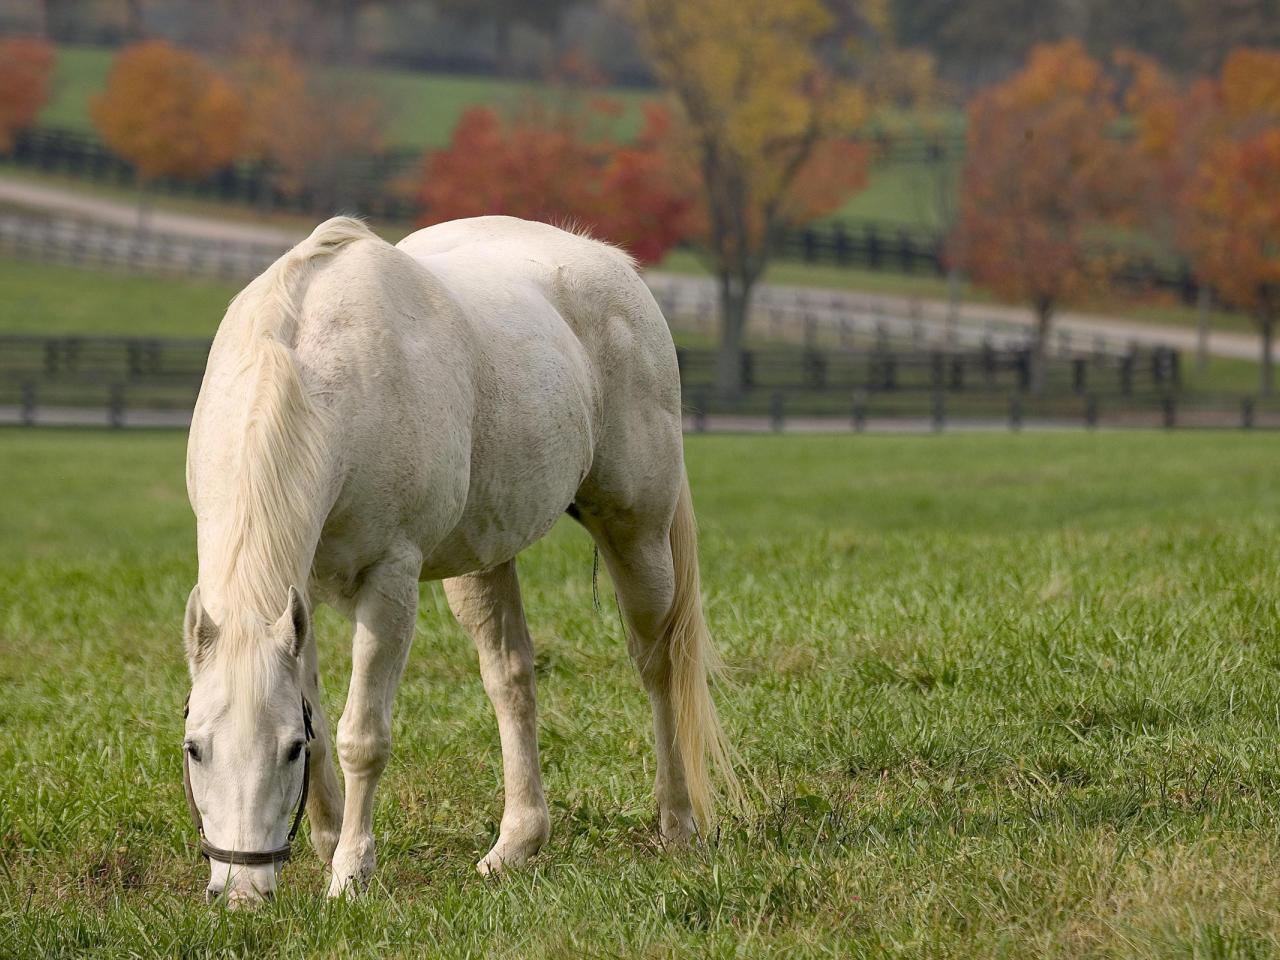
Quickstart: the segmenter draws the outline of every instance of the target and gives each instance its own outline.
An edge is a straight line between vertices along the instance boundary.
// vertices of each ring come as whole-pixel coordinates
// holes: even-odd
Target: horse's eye
[[[295,762],[299,757],[304,747],[304,743],[301,741],[295,741],[291,746],[287,755],[287,762]]]
[[[201,760],[201,756],[200,751],[197,745],[191,742],[185,742],[184,747],[185,751],[192,760],[198,764]]]

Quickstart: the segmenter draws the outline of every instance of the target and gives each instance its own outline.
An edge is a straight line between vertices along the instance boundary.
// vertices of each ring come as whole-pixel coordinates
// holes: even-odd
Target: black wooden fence
[[[742,352],[738,358],[743,388],[730,398],[715,389],[716,354],[714,350],[681,348],[677,352],[686,407],[697,426],[716,416],[767,418],[778,425],[787,417],[846,418],[856,427],[874,419],[945,421],[1051,419],[1088,425],[1146,416],[1174,426],[1178,409],[1204,400],[1182,396],[1179,356],[1164,347],[1124,354],[1048,358],[1042,390],[1031,392],[1031,355],[1026,349],[932,350],[889,349],[827,350],[780,347]],[[56,421],[60,410],[97,410],[107,424],[183,422],[198,392],[211,342],[147,337],[37,336],[0,336],[0,420],[33,424]],[[1217,420],[1251,425],[1272,415],[1271,409],[1237,398],[1217,402]]]

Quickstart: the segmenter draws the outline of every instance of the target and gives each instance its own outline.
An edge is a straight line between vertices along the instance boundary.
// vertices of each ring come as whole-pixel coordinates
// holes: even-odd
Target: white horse
[[[330,896],[362,888],[374,871],[373,794],[390,753],[392,704],[413,636],[420,580],[442,579],[451,610],[476,643],[483,683],[497,716],[506,793],[500,836],[476,867],[485,874],[522,864],[545,843],[551,826],[539,771],[532,651],[513,560],[567,512],[587,529],[605,558],[628,627],[629,647],[651,702],[656,741],[658,826],[663,842],[683,843],[712,821],[712,768],[737,790],[706,679],[715,659],[700,607],[694,516],[683,464],[679,381],[672,339],[658,307],[627,256],[612,247],[546,225],[487,216],[421,229],[393,248],[352,218],[330,219],[243,290],[229,306],[213,345],[188,440],[187,487],[197,520],[199,575],[188,602],[184,630],[192,682],[185,741],[188,795],[212,869],[208,893],[248,903],[272,894],[308,786],[312,844],[331,869]],[[346,798],[330,761],[309,600],[328,602],[354,622],[352,678],[336,739]]]

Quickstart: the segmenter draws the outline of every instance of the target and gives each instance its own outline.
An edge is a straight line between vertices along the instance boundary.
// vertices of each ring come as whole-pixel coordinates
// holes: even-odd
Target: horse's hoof
[[[333,898],[356,896],[368,889],[376,866],[376,859],[372,841],[368,841],[360,852],[352,853],[340,850],[335,854],[332,865],[328,897]]]
[[[344,876],[334,873],[331,877],[327,895],[331,899],[341,899],[358,897],[368,889],[369,883],[368,878],[361,878],[355,875],[348,875]]]
[[[669,811],[660,814],[659,825],[659,833],[661,842],[664,848],[671,849],[680,849],[691,845],[696,839],[698,835],[696,822],[691,814],[679,815]]]
[[[476,869],[481,876],[496,877],[507,871],[523,867],[541,848],[545,839],[540,837],[529,841],[509,843],[500,839],[484,858],[477,862]]]

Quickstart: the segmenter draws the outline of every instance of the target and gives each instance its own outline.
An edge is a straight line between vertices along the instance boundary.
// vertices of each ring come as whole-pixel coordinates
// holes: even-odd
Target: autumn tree
[[[123,49],[115,59],[104,93],[94,99],[91,109],[92,120],[108,146],[135,166],[141,191],[157,178],[200,179],[228,165],[239,155],[242,144],[244,108],[238,91],[226,77],[198,55],[177,48],[162,40],[140,42]],[[145,208],[140,205],[140,219]]]
[[[1280,126],[1241,140],[1227,140],[1217,145],[1197,171],[1187,191],[1187,200],[1197,215],[1187,243],[1198,271],[1212,283],[1222,300],[1250,313],[1256,320],[1261,336],[1261,393],[1267,397],[1273,392],[1273,346],[1275,325],[1280,316]]]
[[[670,161],[665,146],[670,122],[665,112],[655,106],[647,111],[644,127],[634,142],[624,144],[608,132],[617,113],[612,101],[596,98],[579,111],[550,112],[532,102],[514,118],[506,121],[492,108],[472,107],[460,117],[449,145],[426,156],[420,193],[424,224],[471,216],[502,214],[580,227],[622,247],[643,263],[656,262],[688,232],[695,187]]]
[[[1025,67],[1006,82],[982,92],[968,110],[967,155],[962,177],[961,214],[955,237],[972,280],[1003,298],[1030,303],[1036,316],[1032,371],[1033,384],[1037,389],[1043,384],[1043,364],[1054,311],[1063,303],[1095,289],[1105,278],[1108,262],[1099,244],[1101,228],[1118,221],[1126,211],[1133,181],[1123,147],[1107,135],[1117,115],[1112,86],[1099,63],[1087,55],[1078,40],[1033,49]]]
[[[243,95],[245,114],[242,156],[266,163],[274,186],[288,196],[310,193],[321,205],[331,206],[345,201],[345,186],[353,179],[351,166],[383,149],[383,111],[375,99],[327,82],[306,70],[289,50],[257,37],[246,44],[237,62],[236,77]]]
[[[1217,76],[1201,77],[1182,87],[1151,60],[1127,54],[1122,59],[1134,73],[1125,100],[1134,117],[1135,136],[1132,149],[1151,169],[1144,196],[1145,224],[1157,237],[1187,257],[1196,276],[1226,304],[1245,310],[1257,319],[1263,342],[1262,366],[1263,392],[1272,391],[1271,352],[1274,321],[1274,256],[1273,209],[1276,204],[1275,183],[1258,164],[1274,158],[1266,134],[1280,129],[1280,52],[1242,47],[1228,54]]]
[[[721,326],[717,381],[720,392],[733,396],[741,390],[740,352],[753,293],[783,230],[836,207],[865,181],[865,157],[857,150],[836,145],[865,115],[862,93],[828,69],[818,53],[836,21],[822,0],[636,0],[632,9],[643,44],[660,79],[679,103],[683,144],[699,180],[704,229],[699,247],[718,284]]]
[[[48,99],[50,77],[55,58],[54,47],[43,41],[32,39],[0,39],[0,152],[6,152],[12,148],[14,134],[32,124]]]

